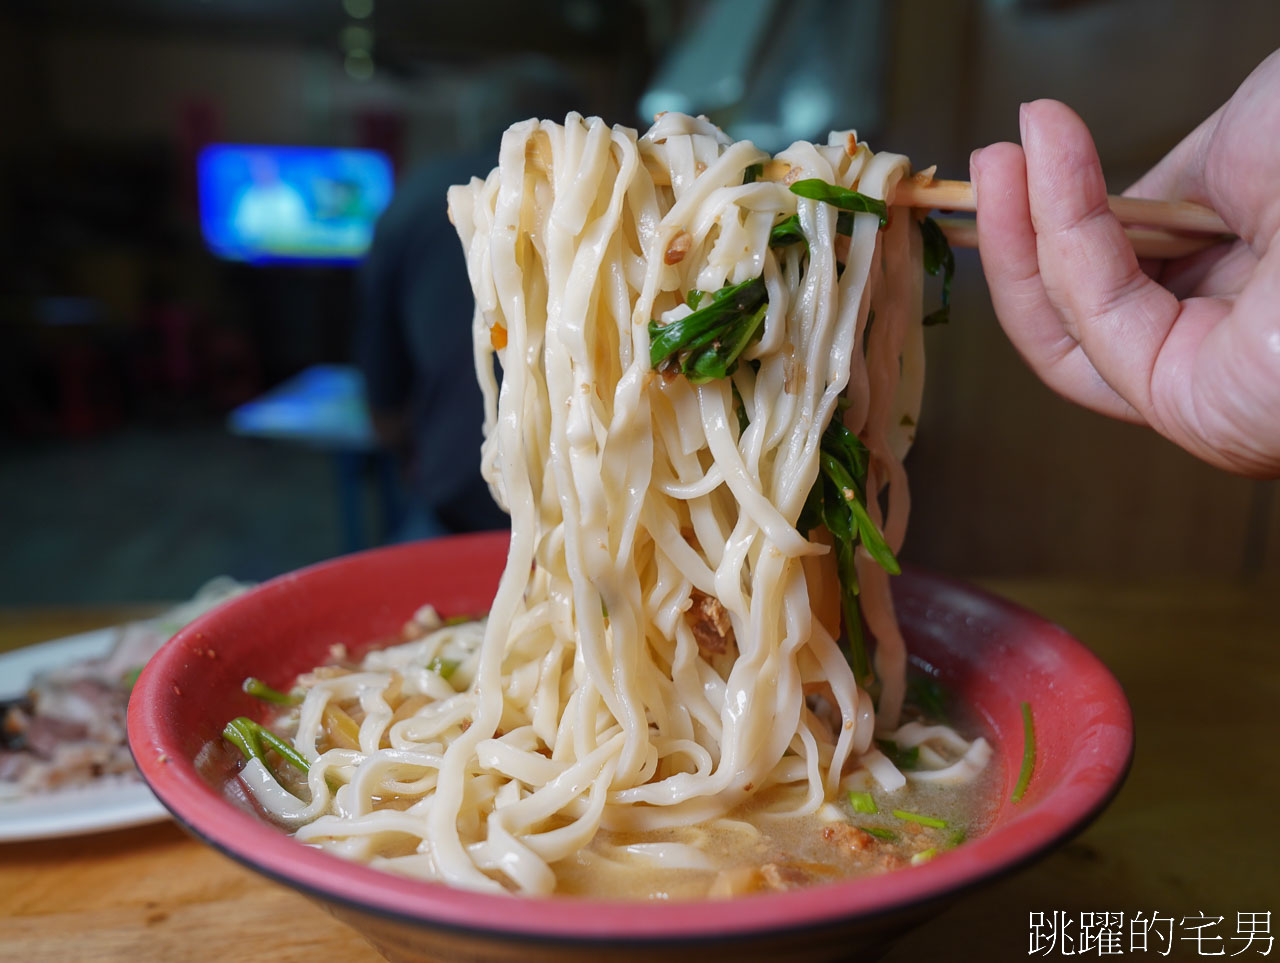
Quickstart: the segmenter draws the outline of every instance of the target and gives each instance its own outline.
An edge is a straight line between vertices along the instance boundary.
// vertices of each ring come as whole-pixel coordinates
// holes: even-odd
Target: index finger
[[[1022,137],[1026,160],[1031,217],[1035,226],[1041,276],[1049,298],[1101,377],[1122,397],[1152,422],[1151,375],[1161,348],[1180,311],[1177,299],[1143,273],[1121,225],[1108,207],[1106,186],[1094,144],[1084,123],[1073,111],[1057,101],[1043,100],[1024,105],[1021,114]]]
[[[971,155],[971,178],[978,198],[977,225],[980,255],[996,315],[1017,351],[1047,385],[1065,397],[1094,410],[1120,419],[1142,422],[1140,416],[1101,379],[1075,338],[1065,332],[1061,315],[1048,298],[1040,273],[1036,238],[1029,211],[1025,162],[1021,148],[1013,144],[994,144]]]

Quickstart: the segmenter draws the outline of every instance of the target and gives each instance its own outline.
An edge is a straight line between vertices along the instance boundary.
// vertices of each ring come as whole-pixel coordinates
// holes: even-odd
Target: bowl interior
[[[999,800],[989,832],[921,866],[878,877],[730,901],[672,904],[517,899],[455,890],[357,866],[298,843],[256,815],[234,779],[238,756],[219,737],[224,724],[238,714],[261,718],[265,707],[240,689],[249,674],[285,689],[296,675],[330,659],[331,647],[342,644],[352,656],[396,636],[408,616],[428,602],[446,616],[487,611],[505,561],[507,535],[493,533],[396,546],[344,557],[272,581],[232,601],[179,633],[149,664],[138,681],[129,707],[129,736],[140,771],[164,804],[195,834],[260,872],[331,902],[429,926],[552,939],[625,941],[747,935],[886,915],[939,900],[1036,858],[1076,832],[1104,807],[1124,779],[1132,747],[1132,720],[1120,686],[1095,656],[1061,629],[1020,608],[954,581],[911,571],[895,580],[895,603],[913,658],[927,667],[980,717],[994,746]],[[1036,767],[1022,801],[1010,802],[1023,754],[1022,702],[1031,704],[1036,728]]]

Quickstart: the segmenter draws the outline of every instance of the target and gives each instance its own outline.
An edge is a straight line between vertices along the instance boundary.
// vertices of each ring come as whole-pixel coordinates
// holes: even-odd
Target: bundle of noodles
[[[828,145],[798,143],[773,158],[747,142],[733,142],[705,119],[667,113],[644,135],[580,116],[516,124],[503,137],[499,165],[487,178],[449,190],[449,213],[463,243],[475,296],[475,361],[487,408],[482,470],[513,522],[509,557],[487,622],[442,628],[401,651],[375,653],[354,673],[305,679],[296,745],[307,765],[311,804],[281,794],[262,766],[245,770],[262,800],[300,827],[298,838],[459,886],[547,894],[556,887],[554,865],[589,844],[600,830],[641,833],[715,821],[765,789],[790,788],[766,816],[815,814],[855,769],[892,791],[905,780],[872,739],[899,726],[906,659],[888,588],[909,512],[902,458],[911,442],[922,391],[922,230],[912,212],[886,208],[908,159],[872,151],[851,132],[832,133]],[[328,705],[356,705],[349,747],[322,750]],[[962,742],[929,776],[960,779],[984,761]],[[668,841],[648,855],[670,865],[705,866],[687,846]],[[388,859],[388,836],[412,841]],[[863,621],[876,642],[870,661]]]

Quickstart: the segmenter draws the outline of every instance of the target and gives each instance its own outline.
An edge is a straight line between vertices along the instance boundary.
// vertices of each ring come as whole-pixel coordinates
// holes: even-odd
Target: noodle
[[[370,655],[355,672],[307,678],[294,743],[309,764],[306,791],[280,794],[261,762],[245,771],[260,800],[310,843],[457,886],[545,895],[556,889],[555,867],[605,832],[639,834],[697,825],[755,828],[731,812],[768,789],[782,792],[767,817],[815,815],[853,772],[895,790],[906,778],[872,740],[899,727],[907,656],[893,611],[887,567],[905,535],[908,500],[903,462],[919,411],[923,377],[921,231],[905,209],[881,221],[874,202],[887,200],[910,167],[902,155],[874,153],[851,132],[833,133],[827,145],[797,143],[773,158],[746,142],[733,142],[705,119],[667,113],[644,135],[571,113],[562,124],[526,120],[506,132],[495,171],[449,191],[449,210],[462,242],[475,295],[475,362],[486,405],[482,471],[513,524],[508,560],[487,621],[437,628],[418,642]],[[865,451],[865,479],[837,485],[862,539],[841,568],[834,536],[802,522],[822,488],[832,420],[851,430],[850,452]],[[725,362],[726,332],[654,363],[653,347],[707,305],[739,305],[745,318],[740,353]],[[985,744],[912,723],[943,781],[969,779],[985,763]],[[709,858],[694,845],[663,839],[596,850],[597,858],[707,869]],[[858,605],[875,642],[876,699],[839,643],[841,605]],[[850,215],[787,188],[802,177],[859,193],[873,208]],[[352,707],[346,749],[330,738],[338,704]],[[800,234],[785,244],[773,235],[793,215]],[[703,365],[725,367],[721,378],[687,374]]]

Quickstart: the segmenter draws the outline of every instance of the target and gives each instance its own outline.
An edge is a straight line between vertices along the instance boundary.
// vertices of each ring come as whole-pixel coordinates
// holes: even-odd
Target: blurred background
[[[470,311],[461,257],[444,213],[444,187],[493,166],[499,132],[514,119],[577,110],[641,128],[659,108],[698,111],[770,150],[844,126],[945,176],[966,177],[970,149],[1017,135],[1018,103],[1048,95],[1070,102],[1093,128],[1113,190],[1122,189],[1216,107],[1280,41],[1280,6],[1272,0],[937,0],[497,0],[468,4],[390,0],[9,0],[0,11],[0,605],[182,598],[216,573],[254,580],[384,540],[487,526],[494,516],[476,481],[480,421],[465,347]],[[1280,487],[1213,471],[1151,434],[1075,409],[1038,384],[998,332],[975,253],[961,251],[950,327],[930,329],[925,421],[910,462],[914,509],[907,559],[955,575],[1212,575],[1245,581],[1280,568]]]

